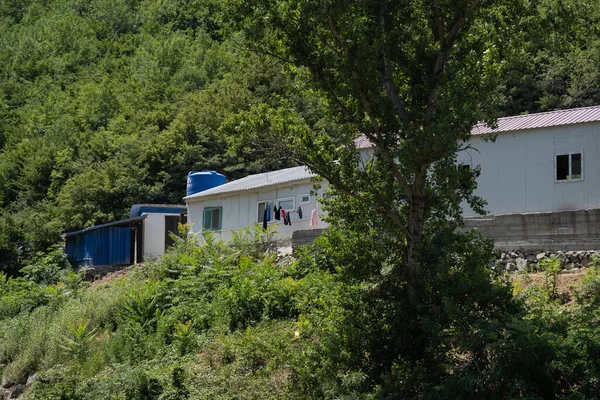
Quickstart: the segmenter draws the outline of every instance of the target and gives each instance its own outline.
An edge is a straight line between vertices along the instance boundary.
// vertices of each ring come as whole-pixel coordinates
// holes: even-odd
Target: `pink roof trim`
[[[473,127],[471,134],[475,135],[513,131],[566,125],[590,122],[600,121],[600,106],[594,106],[590,107],[569,109],[546,112],[524,115],[499,118],[497,122],[497,128],[493,129],[483,123],[479,123]]]
[[[483,122],[477,124],[472,128],[471,135],[477,135],[488,134],[549,127],[600,121],[600,106],[587,107],[561,110],[516,116],[505,117],[497,119],[497,128],[493,129],[489,127]],[[372,147],[372,145],[364,134],[354,140],[357,149],[363,149]]]

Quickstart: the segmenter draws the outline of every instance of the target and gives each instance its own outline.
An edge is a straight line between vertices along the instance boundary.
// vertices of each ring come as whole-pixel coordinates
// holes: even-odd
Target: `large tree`
[[[474,181],[477,171],[456,167],[456,154],[468,139],[473,125],[482,120],[492,123],[498,114],[498,82],[515,41],[518,23],[516,16],[524,11],[520,0],[420,0],[416,1],[358,0],[301,1],[297,0],[232,0],[233,10],[243,25],[249,38],[253,38],[253,48],[289,63],[297,74],[309,71],[299,85],[324,96],[323,107],[344,129],[331,130],[329,125],[294,117],[284,110],[278,117],[278,122],[289,135],[285,140],[294,155],[334,185],[334,190],[383,217],[385,221],[378,226],[399,245],[402,260],[393,274],[406,289],[408,303],[415,309],[420,304],[423,288],[421,273],[423,269],[424,232],[431,226],[458,226],[461,217],[460,204],[465,201],[477,210],[481,210],[482,202],[473,195]],[[353,141],[360,133],[366,138],[374,153],[368,161],[361,157]]]

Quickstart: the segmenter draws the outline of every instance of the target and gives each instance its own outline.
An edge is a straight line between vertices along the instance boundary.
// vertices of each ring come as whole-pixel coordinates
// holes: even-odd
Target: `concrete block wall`
[[[473,217],[465,218],[465,228],[469,230],[475,228],[479,230],[484,236],[491,237],[495,240],[495,248],[502,251],[525,250],[565,251],[574,250],[600,250],[600,209],[561,211],[537,213],[511,214],[480,217]]]

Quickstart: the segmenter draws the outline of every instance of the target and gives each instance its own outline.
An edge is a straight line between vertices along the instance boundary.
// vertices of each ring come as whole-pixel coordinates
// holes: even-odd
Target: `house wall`
[[[219,239],[228,240],[232,239],[232,231],[245,226],[253,226],[258,220],[258,202],[265,201],[271,202],[271,221],[267,224],[276,231],[278,237],[285,241],[291,241],[293,231],[310,229],[310,217],[316,200],[315,196],[311,195],[309,204],[300,204],[300,195],[310,194],[313,189],[313,183],[308,180],[267,187],[235,194],[225,194],[216,197],[212,196],[202,200],[188,203],[188,221],[191,225],[192,232],[201,234],[203,213],[205,207],[223,207],[221,230],[213,232]],[[290,210],[291,226],[284,225],[283,220],[275,221],[272,209],[275,200],[294,198],[294,210]],[[296,211],[298,206],[302,207],[303,219],[299,220]],[[326,228],[327,224],[320,219],[319,228]],[[319,194],[326,190],[326,184],[322,184]]]
[[[479,136],[475,136],[469,141],[473,148],[459,153],[458,161],[472,167],[481,166],[481,173],[475,193],[487,201],[486,211],[493,215],[587,209],[600,208],[600,123],[595,123],[580,124],[519,131],[498,134],[495,141],[485,141]],[[582,152],[583,162],[583,181],[555,181],[555,155],[571,152]],[[465,216],[475,216],[474,212],[465,204],[463,208]]]
[[[143,248],[144,260],[147,260],[159,257],[165,253],[165,216],[171,216],[179,214],[167,213],[148,213],[144,221],[143,232]]]

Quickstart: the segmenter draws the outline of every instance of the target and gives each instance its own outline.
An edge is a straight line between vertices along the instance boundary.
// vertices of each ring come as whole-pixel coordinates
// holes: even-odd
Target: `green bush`
[[[45,253],[39,252],[36,256],[36,260],[31,264],[21,269],[20,273],[27,279],[42,285],[48,285],[56,283],[64,277],[64,272],[68,271],[71,268],[67,260],[62,243],[53,246]]]

